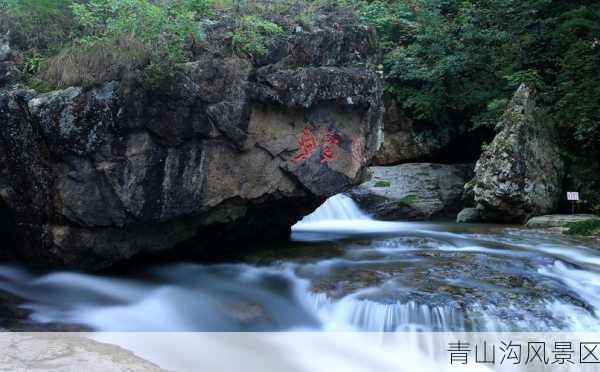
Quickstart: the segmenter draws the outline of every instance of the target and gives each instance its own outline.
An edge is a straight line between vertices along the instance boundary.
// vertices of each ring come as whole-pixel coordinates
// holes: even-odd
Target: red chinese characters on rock
[[[336,153],[335,155],[334,150],[339,143],[339,139],[335,133],[330,129],[328,129],[323,142],[323,149],[321,163],[329,162],[336,159]]]
[[[308,127],[305,127],[300,136],[298,144],[298,150],[292,159],[297,162],[301,162],[309,159],[312,154],[319,146],[322,148],[321,159],[321,163],[325,163],[336,159],[337,155],[335,150],[340,142],[339,136],[332,130],[328,129],[321,141],[317,141],[316,137]]]
[[[301,136],[299,140],[299,147],[298,151],[294,157],[294,161],[304,161],[309,158],[314,151],[317,147],[317,143],[316,139],[309,128],[305,127]]]

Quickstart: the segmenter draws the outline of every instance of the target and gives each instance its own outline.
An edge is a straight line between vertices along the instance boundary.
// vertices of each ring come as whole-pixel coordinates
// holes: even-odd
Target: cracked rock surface
[[[191,240],[201,243],[223,239],[286,239],[291,225],[318,206],[326,198],[361,182],[367,163],[379,147],[383,109],[381,79],[369,65],[377,51],[368,45],[372,34],[359,26],[339,30],[321,29],[292,36],[286,48],[277,48],[265,63],[208,53],[197,60],[178,66],[173,78],[153,88],[131,81],[112,81],[93,88],[72,87],[39,95],[36,91],[13,89],[0,95],[0,206],[18,225],[17,257],[42,265],[97,270],[142,252],[161,251]],[[309,59],[301,51],[313,53]]]

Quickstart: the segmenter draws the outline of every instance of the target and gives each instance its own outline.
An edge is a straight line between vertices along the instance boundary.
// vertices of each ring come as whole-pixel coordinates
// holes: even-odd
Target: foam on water
[[[335,301],[322,294],[315,294],[310,297],[324,325],[324,330],[330,331],[353,330],[372,332],[399,332],[415,331],[426,332],[449,331],[464,331],[464,319],[459,311],[451,306],[430,306],[412,301],[405,303],[398,302],[389,304],[357,298],[357,294]]]

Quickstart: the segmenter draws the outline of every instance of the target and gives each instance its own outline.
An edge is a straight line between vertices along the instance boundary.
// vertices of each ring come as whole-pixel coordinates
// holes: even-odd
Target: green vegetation
[[[75,42],[81,45],[90,47],[100,44],[114,44],[126,38],[134,38],[141,41],[148,49],[157,50],[176,61],[184,58],[185,43],[191,38],[201,38],[201,31],[197,21],[208,12],[208,4],[206,0],[192,0],[178,1],[172,0],[155,2],[147,0],[90,0],[84,3],[72,3],[71,10],[81,35]]]
[[[23,52],[26,74],[54,85],[91,84],[122,76],[130,71],[148,68],[147,76],[155,76],[168,67],[194,57],[191,46],[203,38],[203,26],[215,20],[230,19],[226,39],[234,53],[249,58],[264,56],[272,39],[284,37],[292,24],[309,30],[313,28],[320,13],[335,10],[356,16],[377,29],[384,59],[383,66],[387,93],[400,102],[406,115],[416,120],[437,124],[440,130],[467,123],[473,128],[495,124],[518,85],[526,83],[537,89],[543,104],[550,109],[564,135],[562,137],[573,152],[598,151],[600,139],[600,2],[589,0],[285,0],[276,1],[255,0],[0,0],[0,32],[10,31],[13,44]]]
[[[251,57],[265,55],[267,52],[266,42],[268,37],[279,35],[283,33],[282,27],[274,23],[261,18],[257,16],[252,15],[242,17],[235,29],[227,34],[232,39],[232,45],[238,54],[245,54]]]
[[[470,122],[473,127],[495,124],[518,85],[526,83],[537,89],[544,105],[551,109],[572,148],[597,149],[600,142],[600,75],[600,3],[596,1],[573,0],[474,0],[460,1],[438,0],[367,1],[357,0],[352,2],[363,19],[378,29],[385,57],[386,90],[400,102],[409,116],[445,126]]]
[[[414,204],[418,200],[416,196],[414,195],[408,195],[398,200],[398,204],[403,205],[409,205]]]
[[[0,0],[0,32],[5,33],[10,31],[13,44],[19,49],[30,51],[32,55],[49,51],[55,52],[64,46],[69,40],[74,29],[74,20],[70,8],[73,3],[73,0]]]
[[[374,187],[381,188],[386,188],[391,186],[390,182],[383,180],[378,180],[374,183]]]
[[[189,50],[185,45],[203,37],[198,21],[208,14],[210,7],[208,0],[24,0],[0,0],[1,17],[3,22],[0,32],[10,31],[13,42],[25,55],[25,72],[30,79],[31,85],[39,85],[39,77],[52,85],[60,87],[71,85],[89,85],[121,77],[126,73],[146,66],[167,69],[187,58]]]
[[[586,220],[584,221],[574,222],[567,225],[568,229],[567,234],[572,235],[596,236],[600,236],[600,220]]]

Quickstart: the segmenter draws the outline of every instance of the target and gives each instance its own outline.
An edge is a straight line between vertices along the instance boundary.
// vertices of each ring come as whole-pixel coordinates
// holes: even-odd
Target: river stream
[[[21,307],[30,312],[29,321],[36,325],[51,324],[79,325],[95,331],[264,331],[309,330],[345,331],[349,330],[382,331],[600,331],[600,248],[592,242],[583,243],[566,237],[517,227],[438,223],[387,222],[373,220],[359,210],[350,198],[338,194],[293,227],[292,240],[287,246],[249,252],[242,263],[208,264],[186,262],[144,266],[126,275],[98,275],[69,272],[56,272],[39,275],[13,265],[0,265],[0,290],[22,299]]]

